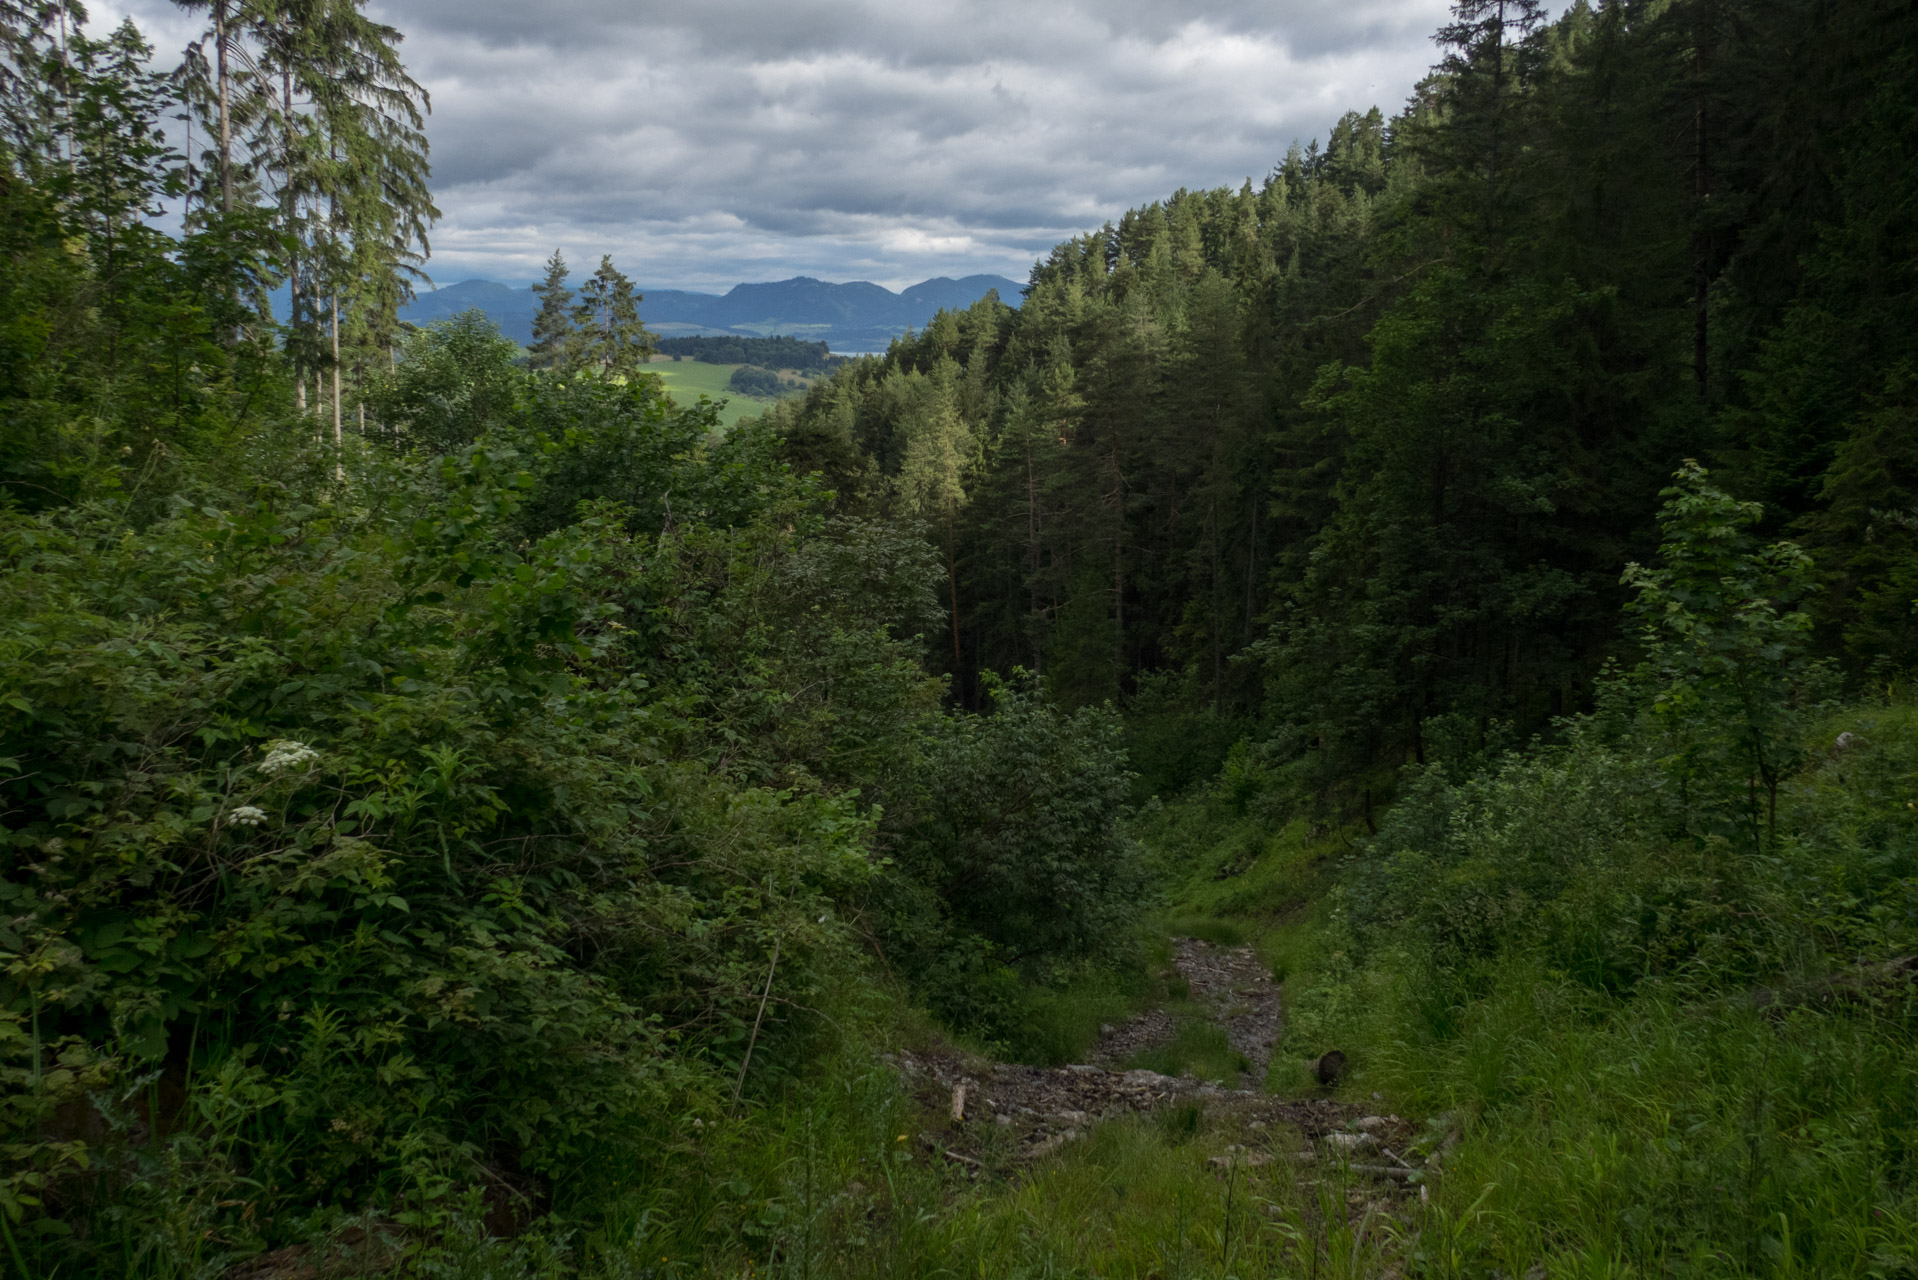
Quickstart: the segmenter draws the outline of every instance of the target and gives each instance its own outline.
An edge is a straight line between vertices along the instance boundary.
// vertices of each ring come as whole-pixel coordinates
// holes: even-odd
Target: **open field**
[[[742,396],[727,387],[733,371],[742,366],[655,358],[647,367],[647,371],[661,376],[669,393],[681,404],[693,404],[702,394],[718,402],[724,401],[720,411],[720,420],[729,429],[743,418],[758,416],[774,403],[772,399]]]

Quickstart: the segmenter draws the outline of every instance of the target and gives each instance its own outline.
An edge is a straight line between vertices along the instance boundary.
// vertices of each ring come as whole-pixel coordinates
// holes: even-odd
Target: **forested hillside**
[[[1918,634],[1917,16],[1892,0],[1661,0],[1546,13],[1527,0],[1460,0],[1434,69],[1398,114],[1352,112],[1253,186],[1178,194],[1051,251],[1015,311],[990,296],[732,428],[665,395],[631,284],[606,257],[576,296],[554,254],[534,362],[476,311],[415,330],[398,322],[434,223],[424,91],[359,4],[197,3],[208,30],[168,75],[131,23],[100,37],[72,0],[0,6],[0,899],[0,1272],[53,1277],[1328,1276],[1911,1276],[1918,1267],[1918,719],[1904,686]]]
[[[1806,545],[1819,565],[1819,646],[1855,677],[1900,666],[1914,646],[1910,386],[1913,352],[1912,18],[1902,5],[1766,3],[1576,6],[1554,21],[1537,5],[1464,5],[1439,38],[1445,58],[1400,115],[1348,113],[1321,147],[1295,148],[1258,187],[1181,192],[1057,249],[1037,267],[1020,311],[981,304],[852,369],[776,420],[796,467],[820,469],[846,509],[924,519],[948,572],[945,664],[970,698],[979,672],[1024,664],[1070,704],[1116,701],[1253,724],[1272,761],[1327,789],[1427,759],[1465,762],[1523,741],[1589,700],[1605,658],[1629,654],[1620,572],[1655,551],[1658,496],[1686,457],[1764,508],[1764,527]]]

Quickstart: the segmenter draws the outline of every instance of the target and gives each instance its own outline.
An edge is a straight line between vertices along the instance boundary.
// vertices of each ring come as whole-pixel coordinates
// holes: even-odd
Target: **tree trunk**
[[[283,201],[285,224],[284,230],[294,247],[289,264],[289,313],[287,319],[289,335],[295,335],[295,351],[300,324],[302,296],[297,233],[297,193],[293,180],[294,150],[292,117],[293,105],[290,68],[282,71],[283,144],[284,152],[282,161],[284,190]],[[296,356],[295,367],[297,378],[297,407],[303,415],[307,408],[303,374],[298,374],[298,361]]]
[[[949,586],[951,633],[953,653],[953,666],[955,685],[962,681],[961,669],[962,657],[960,633],[959,603],[957,591],[953,504],[949,498],[946,504],[946,545]]]
[[[216,34],[216,54],[218,90],[219,150],[221,171],[222,211],[229,215],[232,211],[231,150],[227,26],[227,0],[215,0],[213,10]]]
[[[332,356],[332,398],[333,440],[337,456],[343,451],[340,351],[340,324],[339,299],[336,292],[332,297],[331,334]]]
[[[1039,623],[1040,612],[1039,589],[1040,554],[1040,515],[1038,506],[1031,431],[1028,427],[1025,440],[1026,486],[1028,504],[1027,559],[1030,624],[1033,629],[1033,669],[1035,673],[1042,671],[1042,648]]]
[[[1113,548],[1114,609],[1115,629],[1115,681],[1123,683],[1125,671],[1125,644],[1126,630],[1125,607],[1125,584],[1123,551],[1125,528],[1125,498],[1120,459],[1118,432],[1114,427],[1111,458],[1113,481],[1113,497],[1115,518]]]
[[[1256,572],[1256,555],[1258,547],[1258,520],[1260,509],[1259,495],[1255,492],[1253,496],[1248,549],[1248,558],[1245,588],[1245,633],[1249,641],[1252,634],[1254,619]]]
[[[1697,396],[1704,401],[1709,388],[1709,293],[1713,238],[1708,220],[1712,183],[1710,161],[1707,77],[1709,66],[1708,46],[1713,30],[1711,6],[1703,2],[1697,6],[1694,33],[1694,213],[1693,253],[1694,331],[1694,372]]]

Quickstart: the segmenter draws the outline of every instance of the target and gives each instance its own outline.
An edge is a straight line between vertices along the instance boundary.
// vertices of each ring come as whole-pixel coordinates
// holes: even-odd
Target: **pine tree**
[[[574,302],[574,292],[566,286],[569,270],[561,252],[557,248],[547,263],[545,279],[532,290],[540,300],[540,308],[533,322],[531,352],[531,366],[537,369],[562,369],[569,365],[576,337],[571,312]]]
[[[398,328],[397,309],[411,299],[438,212],[431,201],[424,116],[431,106],[425,89],[408,74],[397,53],[402,33],[363,14],[364,0],[178,0],[185,8],[210,8],[215,54],[211,84],[187,75],[187,95],[216,135],[226,139],[216,160],[224,203],[255,202],[254,180],[268,183],[277,229],[291,249],[287,268],[293,296],[287,343],[304,403],[307,372],[332,365],[342,344],[362,363],[388,352]],[[335,412],[338,416],[339,375],[335,369]]]
[[[636,307],[642,296],[635,293],[632,282],[614,266],[611,255],[603,255],[599,268],[583,285],[571,316],[577,336],[577,365],[596,369],[609,376],[636,373],[656,349],[651,335],[644,329]]]

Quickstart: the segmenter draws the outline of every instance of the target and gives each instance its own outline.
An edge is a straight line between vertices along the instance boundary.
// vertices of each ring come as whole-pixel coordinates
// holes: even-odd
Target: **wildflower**
[[[270,776],[276,776],[287,771],[309,765],[318,758],[318,752],[301,742],[290,740],[275,740],[267,744],[267,755],[260,765],[260,770]]]
[[[264,810],[252,805],[241,805],[230,811],[229,818],[234,824],[248,826],[259,826],[264,822],[267,816]]]

